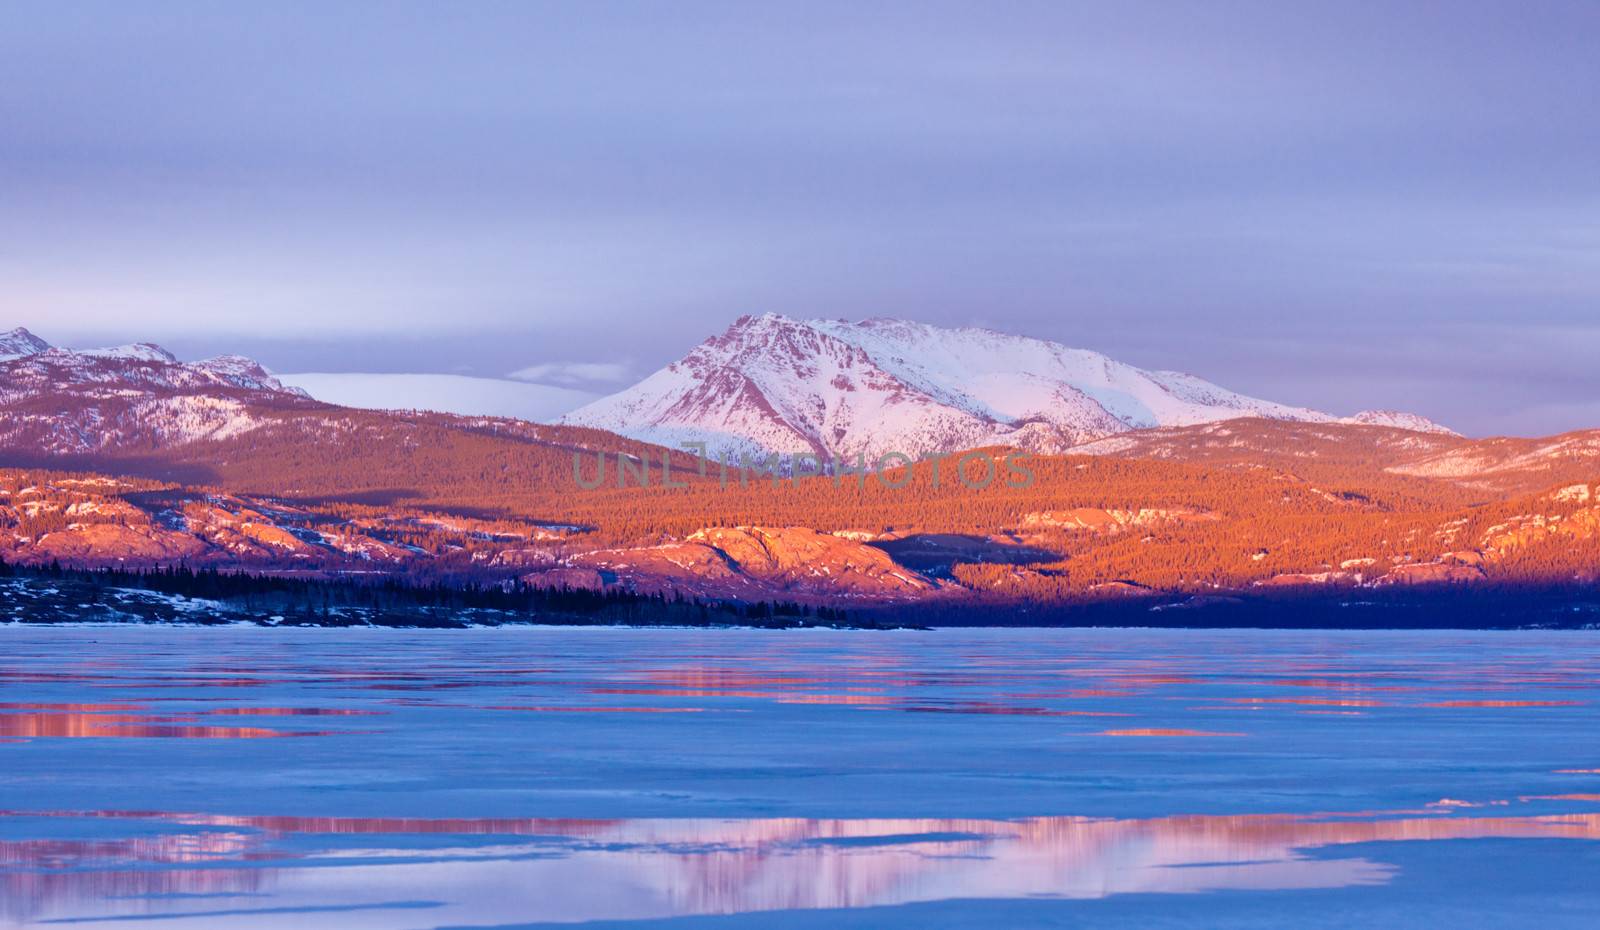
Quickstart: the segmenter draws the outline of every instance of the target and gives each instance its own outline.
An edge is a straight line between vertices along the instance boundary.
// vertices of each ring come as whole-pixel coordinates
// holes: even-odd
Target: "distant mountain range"
[[[741,317],[725,331],[630,388],[572,411],[561,422],[598,428],[666,446],[703,441],[722,458],[760,457],[770,453],[809,453],[833,460],[871,459],[888,450],[914,455],[997,444],[1043,453],[1058,453],[1097,439],[1140,429],[1187,426],[1245,417],[1319,423],[1366,424],[1453,435],[1449,429],[1416,414],[1367,410],[1347,418],[1243,395],[1184,372],[1143,370],[1094,352],[1043,340],[976,328],[944,328],[891,318],[860,321],[800,320],[767,314]]]
[[[912,455],[1004,444],[1039,453],[1060,453],[1109,437],[1146,429],[1189,426],[1245,417],[1301,422],[1372,425],[1445,435],[1453,431],[1416,414],[1369,410],[1345,417],[1246,396],[1185,373],[1139,369],[1094,352],[985,329],[949,329],[900,320],[802,321],[769,314],[743,317],[684,357],[620,393],[587,404],[557,421],[675,448],[686,442],[702,442],[723,458],[802,452],[842,461],[894,451]],[[185,363],[153,342],[73,351],[54,347],[24,328],[0,334],[0,411],[12,414],[0,426],[0,439],[35,439],[42,451],[82,453],[139,442],[172,444],[248,431],[262,423],[247,407],[294,405],[312,396],[238,354]],[[495,389],[462,391],[460,376],[367,375],[368,389],[351,395],[362,405],[382,405],[397,394],[391,381],[422,378],[433,387],[408,405],[454,410],[465,415],[497,414]],[[306,375],[306,385],[338,384],[344,398],[350,376]],[[510,381],[487,383],[534,388]]]
[[[12,363],[7,372],[12,379],[28,373],[57,376],[61,383],[126,381],[154,388],[185,388],[203,386],[230,387],[310,396],[300,389],[285,386],[256,361],[239,355],[222,355],[190,363],[182,362],[170,352],[154,343],[144,342],[99,348],[75,349],[56,348],[24,328],[17,328],[0,335],[0,363]]]
[[[0,336],[0,443],[42,454],[75,454],[135,446],[150,448],[177,445],[205,438],[222,438],[255,428],[261,421],[257,410],[264,405],[311,403],[304,391],[283,384],[252,359],[228,354],[186,364],[154,343],[142,343],[83,350],[58,349],[21,327]]]
[[[1187,375],[1139,370],[1087,352],[983,330],[945,330],[897,321],[806,323],[771,316],[748,318],[636,387],[572,416],[606,428],[492,417],[344,407],[313,399],[240,355],[186,363],[151,343],[78,351],[60,350],[22,329],[0,335],[0,560],[129,567],[183,564],[322,577],[391,577],[451,583],[512,583],[737,601],[788,600],[820,605],[916,604],[959,611],[1119,602],[1136,615],[1202,598],[1269,598],[1294,590],[1333,604],[1440,586],[1502,591],[1589,592],[1600,580],[1600,429],[1538,439],[1461,437],[1417,417],[1371,413],[1345,418],[1242,396]],[[1012,442],[1036,451],[1032,488],[933,486],[923,462],[912,493],[821,478],[725,486],[680,452],[672,465],[681,486],[619,487],[616,468],[594,489],[575,482],[574,457],[592,474],[598,454],[659,461],[682,439],[715,439],[724,451],[910,452]]]

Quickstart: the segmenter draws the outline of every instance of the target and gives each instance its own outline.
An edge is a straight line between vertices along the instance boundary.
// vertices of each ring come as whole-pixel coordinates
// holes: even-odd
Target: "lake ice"
[[[1401,632],[944,630],[929,632],[546,629],[449,631],[0,627],[0,926],[499,928],[582,922],[631,927],[1130,926],[1600,926],[1600,634],[1585,632]]]

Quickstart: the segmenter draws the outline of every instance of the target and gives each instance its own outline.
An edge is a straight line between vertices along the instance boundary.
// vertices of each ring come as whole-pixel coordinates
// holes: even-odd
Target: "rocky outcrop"
[[[1486,578],[1482,568],[1472,565],[1440,561],[1442,562],[1405,564],[1397,565],[1386,574],[1374,582],[1374,586],[1457,584],[1476,582]]]
[[[1132,509],[1077,508],[1068,510],[1054,510],[1030,512],[1022,517],[1019,528],[1026,531],[1036,531],[1053,529],[1089,531],[1099,533],[1114,533],[1137,527],[1145,527],[1167,523],[1213,522],[1220,519],[1216,514],[1191,508],[1146,508]]]
[[[167,563],[200,557],[209,549],[202,541],[190,535],[150,526],[130,526],[111,523],[72,526],[67,529],[43,534],[26,549],[29,559],[45,562],[56,560],[64,562],[121,563]]]
[[[1574,510],[1568,513],[1539,513],[1521,514],[1490,527],[1482,535],[1481,546],[1485,552],[1500,555],[1556,537],[1565,537],[1570,540],[1588,540],[1600,535],[1600,506]]]
[[[591,575],[573,575],[574,570],[598,573],[610,583],[633,591],[682,593],[691,597],[806,600],[840,598],[864,601],[897,601],[934,593],[940,586],[898,563],[884,551],[858,541],[802,527],[745,527],[705,528],[681,540],[654,546],[600,550],[571,556],[563,567],[525,576],[528,582],[544,586],[575,586],[575,579],[591,580]]]
[[[1123,580],[1107,582],[1099,583],[1089,586],[1088,591],[1091,595],[1108,598],[1151,597],[1159,593],[1145,585]]]
[[[1254,583],[1254,587],[1278,588],[1316,587],[1343,584],[1355,584],[1360,582],[1362,575],[1343,571],[1324,571],[1312,573],[1288,573],[1278,574]]]
[[[606,576],[597,570],[571,567],[560,567],[527,576],[523,580],[537,586],[553,590],[563,589],[597,591],[603,590],[607,582]]]
[[[281,503],[270,505],[233,496],[169,491],[158,492],[110,479],[61,478],[33,483],[25,472],[0,470],[0,530],[0,551],[7,560],[38,564],[54,560],[77,565],[144,567],[185,563],[196,566],[268,567],[290,563],[304,569],[333,568],[354,563],[386,562],[397,566],[415,560],[420,552],[357,529],[355,525]]]

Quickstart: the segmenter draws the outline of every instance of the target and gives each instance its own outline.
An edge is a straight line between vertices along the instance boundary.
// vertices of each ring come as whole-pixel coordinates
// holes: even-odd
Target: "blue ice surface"
[[[519,629],[453,631],[0,627],[0,926],[344,927],[525,926],[571,923],[634,927],[1119,926],[1600,926],[1600,703],[1600,634],[1589,632],[1406,632],[1067,630],[826,631]]]

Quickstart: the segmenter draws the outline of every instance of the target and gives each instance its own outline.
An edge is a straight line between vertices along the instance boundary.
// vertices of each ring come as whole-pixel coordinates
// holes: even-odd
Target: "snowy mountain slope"
[[[707,340],[680,361],[652,375],[631,389],[582,408],[562,421],[624,433],[637,429],[663,444],[705,440],[717,454],[758,456],[775,451],[849,456],[878,450],[969,447],[984,441],[996,432],[997,422],[981,411],[960,407],[923,386],[908,384],[883,367],[865,350],[812,325],[770,316],[740,319],[722,336]]]
[[[1013,445],[1039,452],[1056,452],[1093,439],[1137,429],[1198,424],[1247,416],[1330,424],[1339,420],[1326,413],[1245,396],[1186,373],[1144,370],[1096,353],[1043,340],[974,328],[943,328],[904,320],[802,321],[769,314],[741,317],[726,330],[633,387],[573,411],[562,422],[599,428],[668,446],[698,440],[723,457],[805,452],[848,461],[894,451],[914,455],[994,444]],[[1418,416],[1370,412],[1358,416],[1389,417],[1383,424],[1415,429],[1436,426]]]
[[[254,360],[238,355],[225,355],[186,364],[161,346],[146,342],[117,346],[74,350],[54,347],[20,326],[0,336],[0,363],[10,363],[4,370],[4,388],[39,389],[52,381],[65,388],[91,382],[109,383],[124,382],[141,387],[179,389],[219,386],[307,396],[299,389],[285,385]]]
[[[220,385],[255,390],[304,394],[304,390],[288,384],[270,373],[256,361],[240,355],[226,354],[190,363],[184,367],[208,377]]]
[[[1074,349],[1043,340],[975,328],[946,329],[908,321],[873,319],[857,323],[822,321],[818,325],[882,358],[895,373],[957,392],[958,403],[980,406],[999,418],[1016,419],[1031,413],[1042,387],[1069,386],[1129,428],[1207,422],[1231,416],[1257,415],[1313,421],[1332,419],[1319,412],[1246,397],[1184,373],[1145,371],[1088,350]]]
[[[304,391],[282,384],[255,361],[239,356],[223,356],[187,364],[153,343],[84,350],[56,349],[23,328],[0,336],[0,445],[22,449],[31,454],[74,454],[121,448],[175,445],[205,439],[224,438],[257,428],[262,422],[262,409],[306,401]]]
[[[24,328],[18,327],[0,336],[0,361],[8,361],[39,353],[52,347],[49,344]]]
[[[96,358],[169,364],[179,364],[177,357],[163,348],[153,343],[136,343],[116,346],[75,350],[71,350],[74,354]]]
[[[1456,436],[1460,434],[1434,421],[1416,414],[1392,410],[1365,410],[1348,417],[1341,418],[1339,422],[1349,424],[1379,426]]]

